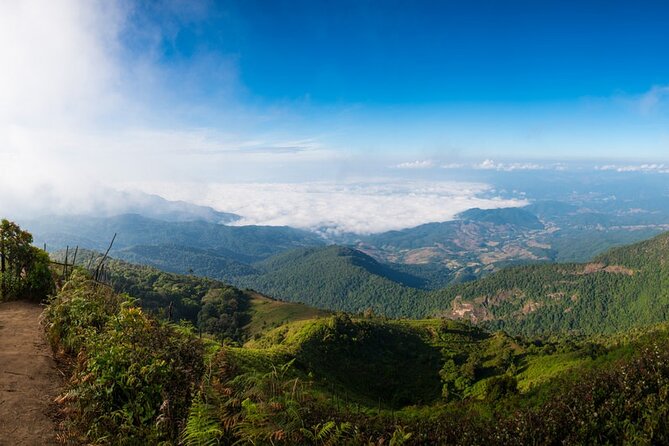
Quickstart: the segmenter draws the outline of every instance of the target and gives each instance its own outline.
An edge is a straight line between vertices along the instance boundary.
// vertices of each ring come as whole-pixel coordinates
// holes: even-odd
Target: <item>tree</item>
[[[21,229],[16,223],[4,219],[0,221],[0,300],[30,296],[36,296],[43,298],[54,287],[48,267],[49,259],[46,253],[31,245],[33,238],[30,233]]]

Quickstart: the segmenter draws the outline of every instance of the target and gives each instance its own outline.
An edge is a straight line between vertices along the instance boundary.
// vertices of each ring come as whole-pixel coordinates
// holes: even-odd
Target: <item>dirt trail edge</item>
[[[42,311],[42,306],[26,302],[0,302],[0,446],[48,445],[56,444],[55,427],[50,415],[53,400],[60,388],[61,379],[52,356],[52,352],[45,340],[43,331],[39,324],[39,317]]]

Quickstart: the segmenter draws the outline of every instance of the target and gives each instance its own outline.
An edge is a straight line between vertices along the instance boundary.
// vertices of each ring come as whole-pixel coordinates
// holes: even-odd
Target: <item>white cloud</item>
[[[487,159],[480,163],[472,166],[474,169],[487,170],[507,171],[507,172],[519,170],[543,170],[547,168],[546,166],[534,163],[497,163],[491,159]]]
[[[394,167],[398,169],[424,169],[433,168],[435,165],[434,161],[430,160],[417,160],[409,162],[405,162],[398,164]]]
[[[255,169],[262,172],[290,162],[302,163],[325,159],[332,155],[316,139],[263,127],[264,123],[272,120],[277,108],[257,114],[237,102],[228,90],[238,88],[235,69],[228,64],[219,64],[212,70],[211,55],[194,56],[179,74],[179,89],[189,89],[201,79],[190,79],[191,70],[222,72],[219,81],[207,90],[225,90],[225,94],[216,97],[218,109],[212,112],[187,94],[174,95],[171,91],[178,76],[158,63],[161,32],[171,33],[175,30],[161,30],[158,25],[138,30],[138,23],[132,23],[134,3],[99,0],[2,0],[0,4],[0,186],[0,214],[9,215],[44,206],[43,212],[66,212],[80,208],[77,202],[114,183],[142,179],[153,181],[172,179],[184,181],[238,177]],[[189,120],[193,114],[206,115],[209,120],[220,122],[201,128]],[[148,47],[133,54],[123,44],[124,40]]]
[[[478,170],[492,170],[509,172],[523,170],[544,170],[548,169],[559,170],[567,169],[565,165],[560,163],[547,165],[528,162],[518,162],[506,163],[496,162],[491,159],[487,159],[479,163],[470,164],[452,163],[440,165],[444,169],[457,169],[468,168]]]
[[[659,173],[669,173],[669,165],[664,164],[660,163],[646,163],[648,164],[628,165],[617,165],[613,164],[597,166],[596,165],[595,170],[602,171],[613,171],[621,173],[628,172],[636,172]]]
[[[116,48],[114,42],[122,23],[122,15],[112,2],[66,0],[57,2],[33,0],[6,0],[0,6],[0,55],[3,67],[0,71],[0,122],[28,125],[38,122],[42,124],[71,122],[72,118],[80,119],[98,113],[115,102],[113,85],[119,81],[119,73],[114,59]]]
[[[424,223],[451,220],[458,213],[474,207],[491,208],[520,206],[527,203],[523,200],[484,198],[483,194],[489,195],[490,187],[480,183],[448,182],[417,182],[333,183],[319,183],[281,184],[256,183],[248,184],[142,184],[133,186],[150,193],[156,193],[172,200],[184,200],[238,214],[244,217],[238,224],[285,225],[307,229],[327,228],[335,232],[373,233],[416,226]]]
[[[447,164],[442,164],[440,167],[444,169],[460,169],[468,167],[464,164],[458,163],[445,163]]]

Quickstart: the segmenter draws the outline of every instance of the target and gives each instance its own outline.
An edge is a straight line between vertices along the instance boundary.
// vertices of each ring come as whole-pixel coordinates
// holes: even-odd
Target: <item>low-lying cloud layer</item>
[[[243,217],[237,225],[284,225],[307,229],[338,233],[350,232],[364,234],[407,228],[430,222],[451,220],[458,213],[474,207],[485,208],[512,207],[527,204],[524,200],[489,197],[491,189],[487,184],[459,182],[370,182],[338,184],[330,183],[272,184],[263,183],[245,184],[148,184],[140,187],[147,192],[160,194],[169,199],[190,201],[197,204],[210,206],[221,211],[232,212]]]
[[[549,163],[523,162],[497,162],[491,159],[486,159],[480,162],[468,163],[451,163],[439,164],[433,160],[428,159],[426,160],[418,160],[399,163],[393,167],[396,169],[434,169],[436,168],[461,170],[461,169],[484,170],[491,170],[503,172],[526,171],[549,170],[554,170],[559,171],[566,170],[567,166],[563,163]]]
[[[594,169],[601,171],[613,171],[621,173],[628,172],[664,173],[663,174],[669,173],[669,165],[662,163],[649,163],[645,164],[619,165],[613,164],[598,166]]]

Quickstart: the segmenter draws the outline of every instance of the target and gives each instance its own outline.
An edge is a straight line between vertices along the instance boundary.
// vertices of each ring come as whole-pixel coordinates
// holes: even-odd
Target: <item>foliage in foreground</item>
[[[146,444],[173,443],[184,426],[190,407],[194,386],[198,383],[203,371],[203,345],[185,329],[152,319],[133,304],[132,300],[90,280],[85,272],[77,270],[63,288],[51,302],[46,311],[47,332],[54,348],[74,360],[68,389],[59,399],[68,415],[70,435],[78,437],[78,441],[92,442],[98,444]]]
[[[262,374],[258,365],[250,372],[234,366],[238,361],[228,350],[222,350],[215,368],[218,372],[212,382],[213,396],[208,399],[212,414],[223,414],[219,420],[220,426],[230,426],[229,436],[216,437],[258,444],[313,444],[303,426],[311,426],[312,435],[327,424],[333,429],[334,444],[390,444],[511,445],[542,444],[619,444],[636,445],[667,444],[669,439],[669,340],[666,334],[656,334],[634,345],[635,353],[622,359],[612,359],[621,353],[614,351],[596,361],[595,366],[566,373],[526,394],[508,394],[481,401],[470,399],[446,404],[440,403],[427,406],[411,406],[399,411],[379,410],[339,404],[317,392],[309,383],[301,380],[299,372],[289,364],[279,369],[274,368]],[[509,382],[503,377],[497,385],[508,386]]]

